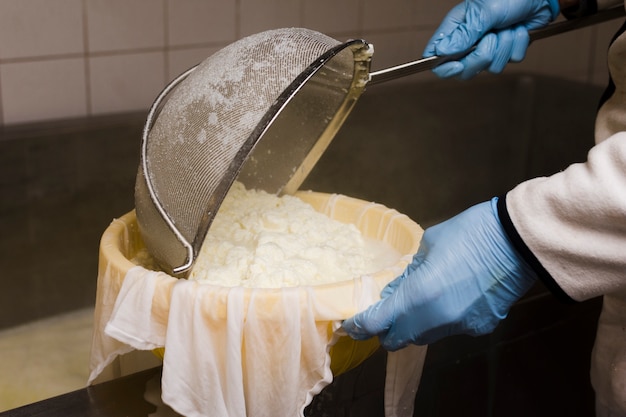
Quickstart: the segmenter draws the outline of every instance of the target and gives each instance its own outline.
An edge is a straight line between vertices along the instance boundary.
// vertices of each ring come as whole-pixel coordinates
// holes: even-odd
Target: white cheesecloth
[[[179,413],[188,416],[258,416],[301,415],[314,396],[332,381],[329,350],[335,336],[328,328],[330,322],[333,331],[340,327],[340,312],[333,311],[317,301],[312,288],[290,288],[271,290],[277,297],[258,296],[269,290],[253,290],[248,293],[241,287],[228,288],[202,284],[196,281],[181,280],[138,266],[128,271],[119,291],[100,292],[95,317],[94,344],[92,348],[90,383],[118,355],[135,349],[147,351],[164,345],[165,353],[163,365],[162,392],[163,401]],[[389,355],[385,399],[387,416],[411,416],[426,348],[414,346]],[[380,289],[373,281],[364,277],[351,302],[377,300]],[[107,277],[106,270],[98,284],[113,283],[121,277]],[[162,308],[168,302],[162,294],[171,294],[168,312]],[[329,320],[320,322],[320,316]]]
[[[162,398],[164,403],[184,416],[301,416],[313,397],[332,381],[330,348],[342,334],[340,322],[377,301],[385,284],[403,272],[415,249],[412,245],[398,263],[370,276],[365,275],[336,285],[306,286],[272,289],[255,289],[240,287],[223,287],[192,280],[183,280],[133,264],[126,256],[133,254],[141,245],[133,213],[114,220],[101,241],[100,256],[89,383],[93,382],[117,357],[135,350],[149,351],[161,347],[165,348],[162,377]],[[388,355],[385,388],[385,416],[390,417],[413,416],[413,406],[427,347],[412,346]],[[300,198],[328,200],[323,211],[332,216],[347,216],[347,220],[358,218],[357,225],[369,235],[381,239],[401,239],[400,231],[411,230],[412,241],[420,237],[417,229],[403,229],[407,217],[375,204],[357,205],[358,209],[352,208],[357,200],[335,195],[330,198],[318,193],[307,193]]]

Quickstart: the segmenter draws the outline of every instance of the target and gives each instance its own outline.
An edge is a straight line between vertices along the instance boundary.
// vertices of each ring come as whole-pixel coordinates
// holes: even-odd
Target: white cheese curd
[[[312,206],[293,196],[277,196],[256,190],[248,190],[240,183],[235,183],[220,207],[188,278],[223,286],[240,286],[260,288],[272,288],[305,285],[315,285],[343,281],[381,269],[380,263],[391,266],[398,258],[391,247],[382,248],[383,242],[365,240],[355,225],[342,223],[316,211]]]

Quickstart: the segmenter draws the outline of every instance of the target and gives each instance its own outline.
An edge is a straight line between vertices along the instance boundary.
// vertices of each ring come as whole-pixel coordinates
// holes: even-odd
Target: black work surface
[[[161,368],[154,368],[114,380],[95,385],[59,396],[4,412],[0,413],[1,417],[37,417],[41,416],[52,417],[61,417],[96,416],[100,417],[145,416],[156,413],[157,406],[145,400],[146,383],[156,378],[160,378]]]

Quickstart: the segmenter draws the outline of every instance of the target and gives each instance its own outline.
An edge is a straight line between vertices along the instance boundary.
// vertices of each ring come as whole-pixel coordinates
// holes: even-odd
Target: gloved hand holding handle
[[[461,53],[476,45],[476,49],[460,60],[447,62],[435,68],[433,72],[443,78],[456,76],[462,79],[469,79],[486,69],[494,73],[500,73],[508,62],[519,62],[524,58],[529,42],[528,31],[542,27],[555,19],[559,13],[558,0],[467,0],[451,9],[426,46],[423,56],[428,57],[435,55],[445,56]]]
[[[537,278],[536,274],[514,249],[503,229],[497,213],[497,197],[488,202],[481,203],[442,223],[427,229],[423,236],[419,251],[403,274],[388,284],[382,291],[382,299],[364,311],[345,321],[342,327],[355,339],[366,339],[377,335],[383,347],[388,350],[396,350],[410,344],[429,344],[446,336],[458,334],[480,335],[491,332],[507,314],[511,306],[533,285]]]

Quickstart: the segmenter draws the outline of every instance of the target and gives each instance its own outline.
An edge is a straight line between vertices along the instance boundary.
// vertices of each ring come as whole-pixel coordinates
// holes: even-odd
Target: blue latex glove
[[[427,229],[423,236],[419,251],[403,274],[388,284],[381,293],[382,299],[364,311],[343,322],[342,326],[352,338],[363,340],[377,335],[383,347],[388,350],[396,350],[410,344],[428,344],[450,335],[461,334],[478,335],[490,333],[507,314],[510,308],[533,284],[537,278],[535,273],[513,248],[500,223],[497,213],[497,197],[489,202],[481,203],[442,223]]]
[[[476,49],[461,60],[444,63],[432,71],[441,78],[456,77],[463,79],[471,78],[484,70],[496,73],[501,72],[508,62],[519,62],[524,58],[529,44],[528,31],[545,26],[559,15],[558,0],[467,0],[452,9],[445,18],[428,43],[423,53],[424,57],[439,55],[445,56],[465,52],[476,44]]]

